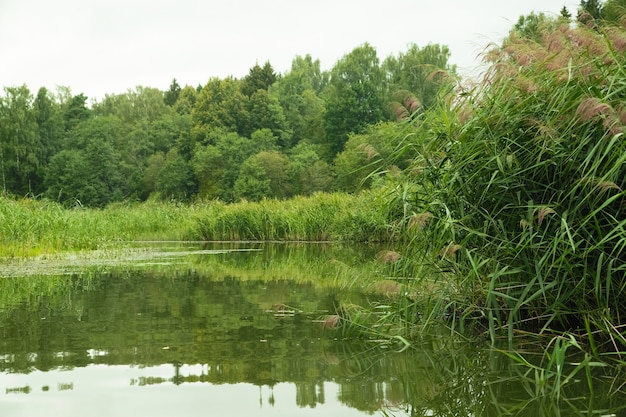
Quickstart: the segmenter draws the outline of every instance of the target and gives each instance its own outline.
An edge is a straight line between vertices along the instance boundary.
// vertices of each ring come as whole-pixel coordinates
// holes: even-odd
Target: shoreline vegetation
[[[317,193],[312,196],[282,200],[244,201],[228,204],[217,201],[187,204],[174,202],[153,201],[132,204],[116,203],[101,209],[76,207],[67,209],[60,204],[44,200],[0,198],[0,257],[6,258],[37,255],[62,251],[100,249],[104,246],[115,246],[116,242],[148,240],[159,241],[268,241],[388,242],[392,240],[393,232],[389,217],[382,207],[383,198],[372,190],[354,195],[342,193]]]
[[[490,68],[475,86],[443,85],[437,102],[425,111],[406,100],[395,128],[387,124],[360,135],[352,135],[345,145],[366,159],[344,172],[356,173],[365,190],[353,193],[315,193],[309,196],[233,203],[199,202],[188,204],[151,201],[139,204],[116,203],[101,209],[67,208],[49,201],[0,199],[0,257],[34,256],[41,252],[99,248],[103,244],[140,239],[201,240],[336,240],[348,242],[394,242],[390,250],[379,257],[404,295],[392,300],[393,308],[385,319],[389,336],[410,339],[445,321],[454,332],[483,334],[494,342],[505,340],[512,344],[516,335],[533,333],[549,339],[540,367],[532,366],[522,352],[504,352],[534,373],[537,384],[555,394],[580,372],[592,385],[590,369],[611,364],[615,370],[626,364],[626,335],[623,318],[626,314],[626,40],[626,26],[610,25],[582,14],[577,25],[568,19],[533,15],[521,18],[506,40],[485,55]],[[380,151],[377,147],[393,142],[393,150]],[[564,364],[572,365],[571,373],[564,375]]]

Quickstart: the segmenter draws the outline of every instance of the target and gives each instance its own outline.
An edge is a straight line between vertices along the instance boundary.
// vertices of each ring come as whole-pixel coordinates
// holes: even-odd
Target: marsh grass
[[[133,240],[178,240],[190,238],[194,225],[196,206],[184,206],[171,203],[117,204],[104,209],[65,208],[58,204],[43,200],[0,198],[0,257],[35,256],[46,253],[71,250],[88,250],[99,249],[119,242]]]
[[[626,308],[626,119],[626,30],[620,27],[595,30],[555,23],[539,29],[539,42],[514,34],[487,56],[492,64],[481,83],[452,97],[447,104],[424,115],[398,153],[419,154],[405,174],[405,180],[391,185],[386,210],[399,212],[397,227],[402,230],[403,257],[412,260],[397,276],[416,277],[412,281],[417,289],[424,278],[445,283],[447,301],[432,299],[415,324],[421,328],[437,317],[448,317],[454,329],[467,330],[467,326],[484,331],[494,342],[503,336],[512,341],[518,330],[569,335],[596,360],[616,359],[623,364],[626,341],[622,324]],[[412,319],[415,302],[406,304],[404,316]]]
[[[197,233],[202,240],[213,241],[217,240],[294,241],[343,241],[366,242],[388,241],[392,236],[389,217],[383,209],[376,192],[365,192],[357,195],[338,193],[327,194],[319,193],[309,197],[298,197],[288,200],[264,200],[260,202],[250,202],[244,201],[230,205],[213,203],[208,210],[198,216]]]

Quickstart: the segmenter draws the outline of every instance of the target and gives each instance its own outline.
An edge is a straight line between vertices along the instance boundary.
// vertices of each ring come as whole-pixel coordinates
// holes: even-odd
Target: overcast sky
[[[254,64],[269,61],[277,72],[287,72],[294,56],[309,54],[320,61],[323,69],[329,69],[344,55],[366,41],[375,47],[381,61],[389,55],[405,51],[411,42],[423,47],[430,43],[449,45],[452,54],[451,61],[464,72],[478,66],[477,55],[491,42],[499,43],[519,17],[532,11],[556,15],[565,4],[574,15],[579,0],[309,0],[54,0],[0,0],[0,86],[28,85],[34,94],[41,85],[53,90],[58,85],[69,86],[74,94],[83,93],[93,99],[101,99],[105,93],[122,93],[138,85],[167,89],[173,77],[182,85],[204,84],[210,77],[245,76]]]

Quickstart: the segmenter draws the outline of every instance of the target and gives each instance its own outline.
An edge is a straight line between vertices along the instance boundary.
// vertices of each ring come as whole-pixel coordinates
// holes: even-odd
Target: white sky
[[[105,93],[122,93],[138,85],[167,89],[173,77],[183,86],[203,84],[211,77],[245,76],[254,64],[269,60],[276,72],[287,72],[294,56],[309,54],[320,61],[323,69],[329,69],[344,55],[366,41],[375,47],[380,59],[406,51],[408,44],[415,43],[421,47],[431,43],[448,44],[452,53],[451,60],[464,73],[479,65],[476,56],[491,42],[499,43],[519,17],[532,11],[557,15],[564,4],[574,16],[580,0],[308,0],[83,0],[0,0],[0,86],[28,85],[34,94],[41,85],[53,90],[58,85],[69,86],[74,94],[83,93],[93,99],[101,99]]]

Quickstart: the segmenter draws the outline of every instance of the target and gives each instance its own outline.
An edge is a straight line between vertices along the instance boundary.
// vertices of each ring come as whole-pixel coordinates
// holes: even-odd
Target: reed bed
[[[137,204],[116,203],[103,209],[65,208],[58,204],[43,200],[0,198],[0,257],[33,256],[48,252],[99,249],[120,242],[139,240],[181,240],[328,241],[376,242],[390,239],[389,216],[381,209],[380,198],[376,193],[370,192],[354,196],[345,194],[318,194],[308,197],[300,197],[289,200],[267,200],[253,203],[245,201],[233,204],[226,204],[218,201],[202,202],[186,205],[170,202],[149,202]]]
[[[288,200],[264,200],[260,202],[248,202],[244,201],[230,205],[214,203],[197,216],[198,225],[196,232],[201,239],[209,241],[224,240],[287,241],[345,241],[368,242],[385,241],[391,238],[390,220],[386,212],[381,209],[379,198],[373,191],[356,195],[337,193],[327,194],[319,193],[309,197],[298,197]]]
[[[513,34],[500,47],[487,55],[491,65],[482,83],[451,99],[449,104],[423,116],[410,140],[399,153],[409,148],[419,154],[406,174],[406,182],[389,199],[386,205],[411,207],[397,221],[404,229],[405,256],[413,260],[413,275],[434,274],[451,283],[446,302],[437,304],[438,313],[428,317],[451,317],[453,325],[462,328],[468,323],[483,325],[494,340],[502,335],[511,340],[520,329],[545,334],[566,332],[594,357],[615,357],[623,361],[626,343],[622,317],[626,314],[626,81],[626,31],[622,26],[591,29],[552,22],[539,30],[541,42]]]
[[[65,208],[58,204],[44,200],[0,198],[0,257],[33,256],[57,251],[98,249],[118,242],[134,240],[178,240],[189,238],[194,225],[193,220],[196,207],[168,203],[118,204],[102,209]]]

